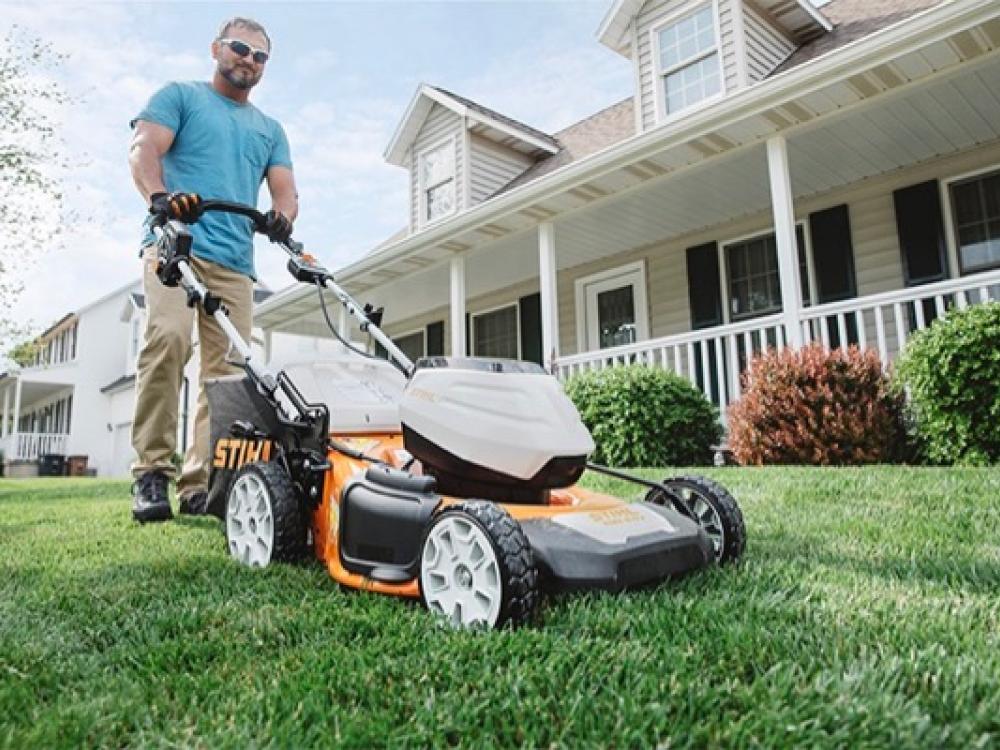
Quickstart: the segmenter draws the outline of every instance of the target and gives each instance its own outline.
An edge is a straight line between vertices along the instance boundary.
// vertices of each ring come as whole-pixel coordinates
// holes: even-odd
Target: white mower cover
[[[401,422],[427,440],[463,460],[523,480],[531,479],[553,458],[586,456],[594,450],[594,442],[573,404],[563,391],[561,384],[551,375],[541,373],[493,372],[453,368],[427,368],[417,370],[408,383],[399,406]]]

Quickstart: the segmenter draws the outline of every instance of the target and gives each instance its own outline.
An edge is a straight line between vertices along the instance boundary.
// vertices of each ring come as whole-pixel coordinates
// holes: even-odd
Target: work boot
[[[205,515],[207,511],[207,501],[208,499],[206,490],[196,490],[185,494],[180,498],[179,505],[179,514],[196,516],[201,515]]]
[[[133,518],[141,523],[171,520],[172,514],[168,496],[169,480],[167,476],[159,471],[150,471],[141,475],[133,485],[133,504],[132,508]]]

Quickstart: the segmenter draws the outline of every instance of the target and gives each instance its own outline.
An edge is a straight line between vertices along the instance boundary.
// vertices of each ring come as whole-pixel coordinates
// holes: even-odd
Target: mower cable
[[[316,283],[317,291],[323,314],[328,327],[338,341],[349,350],[365,358],[379,360],[380,358],[354,346],[343,337],[338,331],[330,318],[323,294],[324,288],[321,281],[317,279]]]
[[[332,438],[328,438],[328,446],[337,452],[354,459],[382,465],[389,465],[386,461],[368,455],[361,451],[350,448],[346,445]]]
[[[376,355],[371,354],[355,347],[349,342],[338,332],[329,315],[323,294],[324,288],[321,280],[316,281],[317,290],[323,314],[328,327],[340,343],[349,350],[365,358],[380,361],[387,361],[398,370],[408,379],[411,375],[404,367],[391,358],[384,359]]]

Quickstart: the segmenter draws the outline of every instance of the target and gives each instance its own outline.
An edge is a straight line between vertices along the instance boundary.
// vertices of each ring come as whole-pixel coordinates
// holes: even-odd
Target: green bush
[[[566,385],[566,393],[576,405],[596,444],[594,462],[621,467],[654,466],[683,466],[710,463],[713,447],[722,437],[718,410],[688,381],[664,370],[640,365],[631,365],[582,373],[569,379]]]
[[[898,360],[895,375],[895,385],[907,394],[907,412],[913,435],[927,459],[934,463],[982,465],[1000,462],[1000,303],[986,303],[952,311],[912,337]]]

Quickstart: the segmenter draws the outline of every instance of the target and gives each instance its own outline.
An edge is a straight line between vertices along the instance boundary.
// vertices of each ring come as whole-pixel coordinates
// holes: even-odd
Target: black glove
[[[202,201],[199,195],[195,193],[174,192],[170,194],[160,192],[150,195],[150,213],[157,217],[165,220],[176,219],[189,224],[196,222],[202,214]]]
[[[293,226],[291,221],[282,213],[271,209],[265,215],[265,222],[261,231],[273,242],[287,242],[291,237]]]

